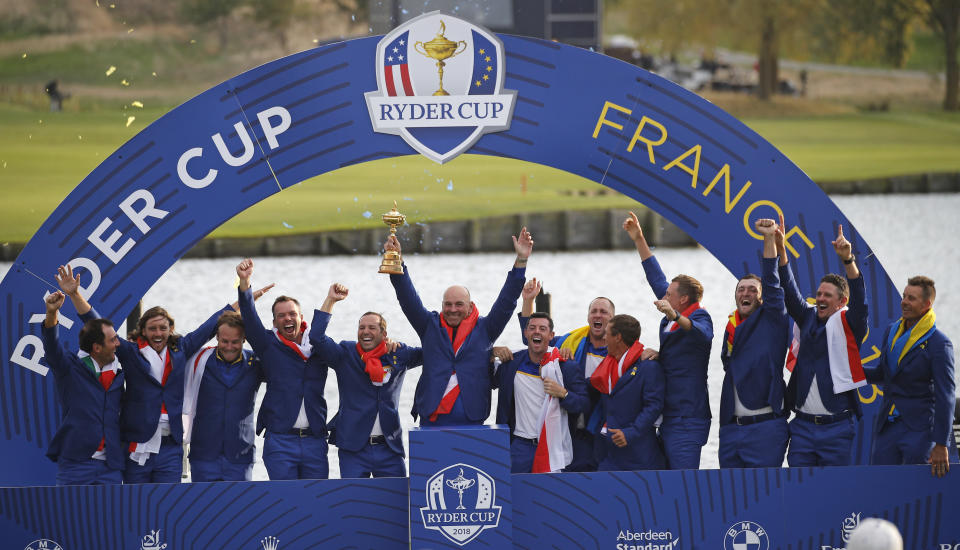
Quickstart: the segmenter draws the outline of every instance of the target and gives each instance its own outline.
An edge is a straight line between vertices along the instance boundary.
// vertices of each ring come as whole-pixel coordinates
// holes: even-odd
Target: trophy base
[[[394,260],[384,259],[377,273],[385,274],[389,274],[402,275],[404,272],[402,262],[401,260]]]
[[[445,90],[441,88],[440,88],[431,95],[436,96],[449,96],[450,94]]]

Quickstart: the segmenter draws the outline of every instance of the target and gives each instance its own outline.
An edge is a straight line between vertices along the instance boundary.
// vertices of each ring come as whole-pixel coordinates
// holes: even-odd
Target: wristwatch
[[[854,254],[851,254],[849,258],[845,260],[842,260],[843,264],[847,265],[852,264],[855,260],[856,258]]]

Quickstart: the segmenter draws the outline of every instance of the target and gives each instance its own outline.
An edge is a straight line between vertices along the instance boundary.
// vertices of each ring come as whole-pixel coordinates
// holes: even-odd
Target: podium
[[[507,426],[460,426],[448,428],[414,428],[409,433],[409,501],[411,540],[411,549],[459,548],[474,541],[484,540],[485,545],[497,548],[513,548],[512,523],[512,477],[510,471],[510,440]]]

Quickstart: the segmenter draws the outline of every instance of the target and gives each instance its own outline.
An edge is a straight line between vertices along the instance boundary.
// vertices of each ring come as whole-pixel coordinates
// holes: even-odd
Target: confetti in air
[[[362,213],[362,216],[367,219],[371,218],[372,214],[370,211],[366,211]]]
[[[143,103],[139,101],[135,101],[131,103],[132,106],[140,108],[143,108]]]
[[[295,227],[283,220],[282,225],[286,228],[291,229]]]
[[[449,191],[453,191],[454,187],[452,179],[448,184],[446,188]]]
[[[27,53],[23,53],[22,55],[22,59],[25,59],[27,57]]]
[[[124,86],[128,86],[131,84],[125,79],[124,78],[121,82],[122,85]]]
[[[128,116],[126,123],[126,127],[128,127],[133,123],[136,118],[135,116]]]
[[[129,28],[127,32],[128,34],[134,32],[134,28]]]
[[[111,65],[105,72],[106,76],[110,76],[111,75],[116,71],[116,67]]]

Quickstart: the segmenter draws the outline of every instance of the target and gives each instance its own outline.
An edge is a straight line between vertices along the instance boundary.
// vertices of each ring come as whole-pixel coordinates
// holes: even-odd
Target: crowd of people
[[[237,265],[238,301],[219,310],[191,333],[178,335],[172,315],[159,306],[145,311],[130,339],[119,339],[114,326],[88,303],[70,266],[60,266],[56,277],[60,290],[47,296],[42,338],[63,414],[47,453],[57,464],[58,485],[180,482],[186,446],[193,481],[250,480],[257,433],[264,436],[262,459],[271,480],[328,478],[328,443],[337,446],[341,478],[406,476],[399,399],[407,370],[422,366],[411,412],[421,427],[483,424],[491,414],[492,390],[498,389],[496,423],[508,425],[513,473],[697,468],[712,423],[706,372],[714,338],[712,317],[700,304],[705,289],[696,278],[682,273],[668,280],[632,212],[622,226],[635,244],[660,319],[656,337],[644,336],[637,318],[617,312],[610,298],[596,297],[588,304],[587,325],[561,334],[548,313],[533,311],[541,282],[525,275],[535,241],[525,227],[512,239],[516,257],[496,300],[484,316],[463,285],[446,288],[439,312],[427,309],[413,284],[409,266],[390,277],[401,311],[420,339],[419,346],[389,340],[384,315],[370,310],[359,317],[356,339],[339,341],[326,334],[336,304],[350,296],[347,286],[334,282],[308,325],[297,299],[281,295],[274,300],[270,325],[261,320],[253,304],[274,285],[253,290],[254,261],[247,258]],[[865,288],[851,246],[840,228],[832,244],[843,273],[823,275],[814,300],[806,300],[798,288],[784,247],[783,220],[760,219],[754,225],[762,238],[762,275],[746,274],[736,283],[734,308],[718,343],[724,374],[720,398],[719,467],[781,467],[840,465],[850,465],[855,432],[862,416],[858,388],[871,382],[883,385],[883,400],[874,430],[871,464],[930,464],[935,476],[947,474],[955,401],[954,361],[951,341],[935,327],[935,283],[923,275],[909,279],[902,295],[902,317],[887,328],[878,362],[864,368],[858,348],[867,334],[868,312]],[[84,322],[76,353],[58,339],[58,311],[68,297]],[[523,302],[518,316],[525,349],[512,350],[494,345],[514,316],[518,300]],[[328,368],[336,373],[340,407],[329,421],[324,394]],[[401,253],[400,241],[390,235],[383,249]],[[255,417],[256,394],[263,383],[266,391]]]

